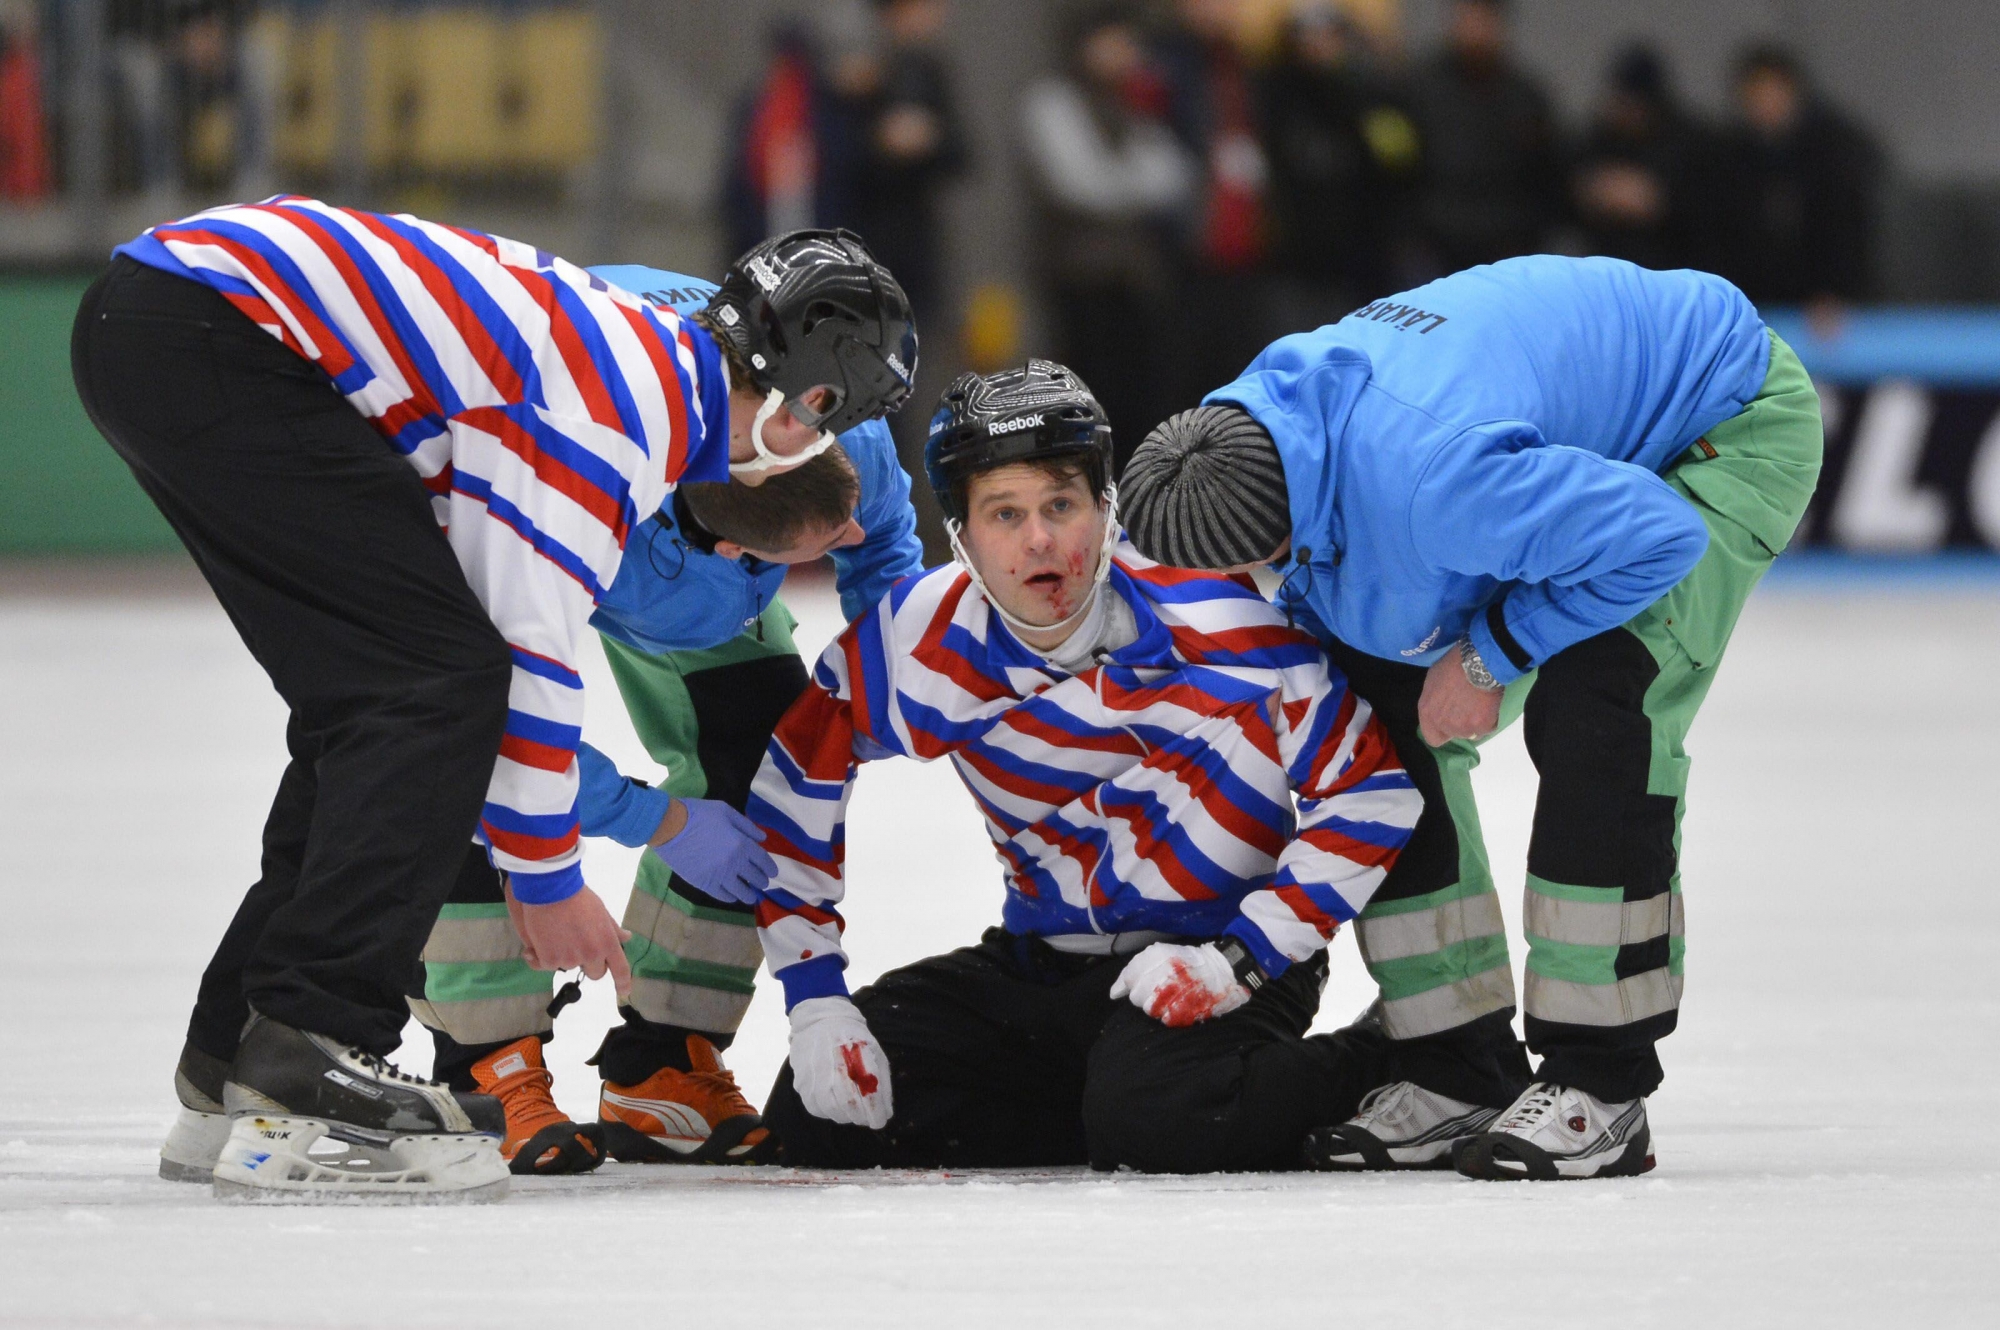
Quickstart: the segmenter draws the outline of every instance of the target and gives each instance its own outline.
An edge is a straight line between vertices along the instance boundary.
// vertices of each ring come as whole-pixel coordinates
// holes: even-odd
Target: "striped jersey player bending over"
[[[77,387],[90,416],[176,530],[290,710],[287,767],[264,829],[261,879],[247,893],[205,973],[176,1080],[184,1111],[162,1153],[162,1171],[249,1198],[423,1194],[496,1200],[508,1186],[502,1103],[407,1075],[388,1064],[409,1015],[403,998],[462,866],[486,857],[507,877],[523,952],[549,969],[577,967],[631,991],[623,932],[584,881],[579,841],[580,634],[618,577],[630,536],[689,483],[756,495],[766,479],[822,462],[842,429],[895,408],[908,392],[916,339],[908,320],[817,320],[839,376],[799,383],[789,372],[817,357],[752,360],[763,379],[733,380],[716,333],[531,246],[435,223],[285,198],[221,208],[153,229],[123,247],[80,305],[72,350]],[[657,853],[704,891],[762,871],[756,829],[723,799],[675,798],[656,829]],[[808,261],[835,276],[880,267],[843,245]],[[786,271],[766,260],[758,286],[783,291]]]
[[[1108,472],[1111,429],[1089,390],[1064,366],[1033,360],[1025,368],[954,382],[934,415],[925,461],[961,563],[903,580],[827,649],[810,688],[779,723],[746,805],[777,865],[758,916],[767,962],[785,989],[792,1046],[764,1114],[787,1163],[812,1167],[1090,1165],[1192,1172],[1296,1167],[1306,1132],[1349,1112],[1379,1073],[1381,1038],[1366,1026],[1310,1038],[1332,932],[1364,905],[1413,828],[1421,803],[1371,710],[1245,581],[1158,568],[1119,542]],[[983,813],[1006,879],[1004,918],[975,945],[893,971],[850,998],[841,951],[844,811],[859,762],[896,755],[951,760]]]

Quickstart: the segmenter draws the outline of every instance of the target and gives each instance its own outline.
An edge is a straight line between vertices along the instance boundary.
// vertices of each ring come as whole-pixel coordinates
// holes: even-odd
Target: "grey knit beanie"
[[[1211,405],[1183,411],[1157,426],[1134,452],[1119,479],[1119,514],[1133,543],[1148,559],[1188,569],[1219,569],[1260,562],[1272,556],[1291,532],[1287,482],[1278,450],[1270,436],[1247,411],[1232,405]]]

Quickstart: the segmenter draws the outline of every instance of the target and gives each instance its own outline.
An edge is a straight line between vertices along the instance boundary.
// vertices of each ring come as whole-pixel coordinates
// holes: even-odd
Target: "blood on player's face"
[[[1104,531],[1105,512],[1081,467],[1064,474],[1026,463],[1014,463],[972,476],[966,491],[966,516],[960,539],[967,555],[991,594],[1007,612],[1030,624],[1056,624],[1076,611],[1094,584]]]

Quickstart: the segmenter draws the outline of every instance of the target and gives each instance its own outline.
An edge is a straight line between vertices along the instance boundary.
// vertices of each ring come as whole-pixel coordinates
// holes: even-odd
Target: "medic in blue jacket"
[[[426,991],[411,1004],[438,1042],[434,1076],[499,1095],[508,1107],[510,1140],[521,1137],[516,1171],[571,1172],[592,1169],[606,1154],[625,1161],[735,1163],[759,1158],[769,1134],[720,1061],[750,1001],[761,952],[750,906],[701,891],[650,852],[642,856],[624,921],[633,986],[594,1060],[604,1078],[598,1122],[577,1124],[549,1108],[539,1043],[553,1028],[552,980],[505,926],[510,904],[490,874],[467,872],[436,923],[426,950]],[[580,744],[577,814],[583,833],[641,847],[663,840],[675,797],[722,800],[740,810],[775,723],[807,685],[807,672],[792,639],[793,619],[777,596],[789,564],[831,554],[844,612],[852,619],[923,563],[909,488],[889,430],[879,417],[842,432],[837,452],[814,465],[851,468],[854,492],[845,522],[811,530],[786,549],[753,551],[706,531],[685,488],[633,531],[617,575],[591,616],[628,715],[653,760],[668,772],[660,787],[624,775],[596,748]],[[592,267],[592,275],[688,317],[709,309],[714,282],[640,266]]]
[[[696,529],[683,501],[669,503],[636,530],[627,547],[630,555],[589,622],[604,636],[646,655],[717,648],[740,634],[753,633],[775,602],[790,564],[716,548],[718,541]],[[844,616],[852,620],[878,600],[897,579],[923,569],[923,553],[910,500],[911,479],[900,463],[888,424],[876,418],[840,434],[839,440],[859,479],[859,497],[847,542],[829,551]],[[579,815],[585,835],[606,837],[629,846],[646,845],[665,814],[669,793],[622,776],[602,753],[585,743],[580,750]],[[593,274],[686,316],[704,308],[717,286],[706,279],[635,265],[604,265],[589,269]]]
[[[1383,716],[1427,801],[1424,820],[1356,928],[1403,1065],[1354,1120],[1319,1132],[1312,1162],[1331,1169],[1456,1166],[1475,1177],[1530,1178],[1629,1175],[1653,1166],[1644,1102],[1663,1076],[1654,1043],[1673,1029],[1683,982],[1678,829],[1689,767],[1683,742],[1746,598],[1799,523],[1816,481],[1822,444],[1817,398],[1797,359],[1734,286],[1707,273],[1649,271],[1619,260],[1535,256],[1474,268],[1360,308],[1334,324],[1275,341],[1235,380],[1153,431],[1121,477],[1121,507],[1132,542],[1152,559],[1189,568],[1281,568],[1280,601],[1322,637],[1335,661]],[[1515,991],[1469,780],[1478,742],[1518,716],[1542,779],[1527,867],[1526,1039],[1543,1060],[1532,1077],[1512,1038]]]

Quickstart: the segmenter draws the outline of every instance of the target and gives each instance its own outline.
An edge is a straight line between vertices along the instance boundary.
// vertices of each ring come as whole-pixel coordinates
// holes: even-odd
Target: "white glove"
[[[795,1088],[808,1111],[822,1119],[880,1130],[889,1123],[893,1110],[889,1062],[854,1003],[846,997],[817,997],[800,1002],[791,1009],[790,1059]]]
[[[1110,998],[1128,996],[1134,1005],[1169,1027],[1182,1027],[1235,1010],[1250,1000],[1251,991],[1236,979],[1231,966],[1214,943],[1191,945],[1157,942],[1130,960],[1109,991]]]

